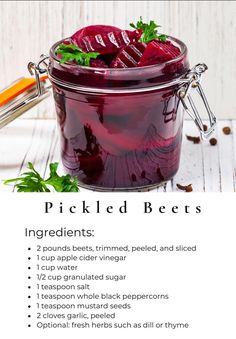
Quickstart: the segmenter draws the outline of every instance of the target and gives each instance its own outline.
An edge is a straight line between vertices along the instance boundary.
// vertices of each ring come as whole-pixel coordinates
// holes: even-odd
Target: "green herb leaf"
[[[135,25],[134,23],[130,23],[130,26],[135,29],[141,29],[143,32],[141,37],[139,41],[142,42],[147,43],[153,40],[158,39],[162,42],[165,42],[168,36],[164,34],[158,34],[158,30],[157,29],[162,26],[156,24],[155,22],[151,20],[149,23],[150,24],[144,23],[143,24],[142,17],[140,17],[140,21],[138,21]]]
[[[58,163],[53,163],[51,164],[50,165],[50,177],[45,181],[46,185],[50,185],[54,187],[54,189],[58,192],[77,192],[78,190],[78,181],[76,177],[73,177],[69,175],[59,176],[57,173],[57,171]]]
[[[58,47],[55,52],[56,54],[60,54],[62,57],[60,61],[60,64],[62,64],[69,61],[74,61],[83,66],[90,66],[90,60],[92,59],[96,59],[99,54],[100,53],[95,52],[91,52],[87,53],[83,52],[79,47],[73,44],[65,44],[61,43]]]
[[[52,186],[56,192],[78,192],[78,181],[77,177],[75,177],[68,175],[59,176],[57,172],[58,163],[52,163],[49,165],[50,169],[50,175],[48,179],[44,180],[40,175],[35,169],[30,161],[27,168],[31,170],[20,175],[20,177],[12,179],[6,180],[5,179],[4,184],[9,184],[14,183],[18,193],[19,192],[51,192],[48,186]]]

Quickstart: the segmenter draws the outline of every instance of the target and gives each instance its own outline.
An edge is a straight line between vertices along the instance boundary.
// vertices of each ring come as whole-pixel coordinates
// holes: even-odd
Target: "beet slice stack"
[[[173,44],[171,40],[164,41],[158,38],[152,40],[145,43],[140,39],[144,31],[142,29],[126,30],[122,30],[116,27],[107,25],[92,25],[81,29],[74,34],[72,36],[66,43],[71,43],[77,46],[85,53],[95,52],[99,54],[96,59],[92,59],[90,62],[90,67],[107,68],[132,68],[153,65],[167,62],[178,57],[181,53],[179,48]]]

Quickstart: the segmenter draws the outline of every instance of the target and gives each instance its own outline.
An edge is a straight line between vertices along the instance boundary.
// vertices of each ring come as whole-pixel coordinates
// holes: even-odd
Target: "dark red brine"
[[[50,53],[49,77],[52,83],[60,132],[62,161],[66,172],[78,177],[80,185],[88,188],[100,190],[138,190],[156,187],[172,178],[178,170],[180,158],[182,136],[183,112],[177,93],[180,85],[180,79],[189,69],[186,46],[177,39],[169,37],[166,44],[154,40],[147,48],[144,43],[138,41],[138,31],[134,31],[133,34],[117,29],[113,33],[121,45],[118,52],[106,42],[106,46],[110,48],[109,55],[101,55],[91,63],[91,67],[84,67],[71,63],[60,64],[55,51],[60,42],[53,46]],[[86,34],[93,34],[94,25],[86,31],[80,30],[77,35],[72,37],[86,43]],[[90,38],[91,48],[100,38]],[[109,30],[104,29],[102,38],[105,42]],[[155,50],[163,50],[163,54],[159,51],[156,55]],[[120,66],[123,62],[126,66]],[[148,65],[147,59],[151,61]]]

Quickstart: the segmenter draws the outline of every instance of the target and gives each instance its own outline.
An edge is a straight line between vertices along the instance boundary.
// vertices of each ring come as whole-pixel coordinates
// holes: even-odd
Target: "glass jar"
[[[171,179],[178,171],[180,159],[183,121],[183,107],[180,103],[180,98],[177,94],[182,84],[181,79],[189,70],[189,64],[187,56],[187,49],[184,43],[172,37],[172,42],[180,48],[181,54],[177,58],[165,63],[151,66],[123,69],[111,69],[84,67],[68,64],[60,64],[58,58],[54,52],[60,42],[56,43],[51,49],[48,72],[49,78],[52,84],[61,141],[61,156],[64,167],[67,172],[78,177],[80,186],[97,190],[127,190],[148,189],[156,187]]]
[[[202,63],[190,70],[187,54],[187,48],[184,43],[177,39],[170,37],[171,41],[181,50],[181,54],[173,60],[160,64],[142,67],[121,69],[82,67],[76,64],[66,63],[62,65],[54,52],[62,40],[52,46],[49,58],[43,55],[38,63],[30,63],[27,68],[36,75],[37,92],[35,96],[35,101],[45,95],[45,91],[40,80],[40,74],[46,71],[52,86],[60,135],[61,153],[62,162],[66,172],[78,177],[80,186],[91,189],[105,191],[145,190],[154,188],[171,179],[178,171],[180,159],[184,110],[189,113],[197,125],[203,137],[209,136],[214,128],[216,120],[210,109],[200,83],[202,73],[208,68]],[[189,92],[195,88],[204,102],[210,121],[210,128],[204,132],[203,123]]]

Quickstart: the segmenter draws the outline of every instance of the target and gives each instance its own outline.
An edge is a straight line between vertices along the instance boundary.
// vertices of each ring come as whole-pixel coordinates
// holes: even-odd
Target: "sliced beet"
[[[165,42],[161,42],[161,41],[156,40],[151,42],[147,45],[147,46],[138,64],[138,66],[144,66],[156,64],[166,62],[171,60],[179,56],[181,52],[180,52],[179,48],[175,46],[169,41]]]
[[[146,47],[146,43],[141,43],[137,42],[132,44],[131,44],[123,48],[119,54],[118,52],[118,54],[112,62],[110,66],[110,67],[115,68],[126,68],[137,67],[138,64],[143,54]]]
[[[71,39],[75,41],[77,41],[81,39],[86,36],[94,36],[98,34],[106,34],[110,32],[119,32],[122,30],[119,28],[114,26],[104,25],[90,25],[79,30],[75,33],[72,35]]]
[[[72,42],[82,49],[85,52],[97,52],[101,54],[110,54],[118,52],[122,48],[136,41],[138,41],[143,31],[139,30],[132,31],[124,30],[119,31],[115,31],[110,31],[107,33],[101,33],[95,32],[98,34],[92,35],[85,35],[81,36],[81,35],[76,36],[76,35],[72,36]]]

